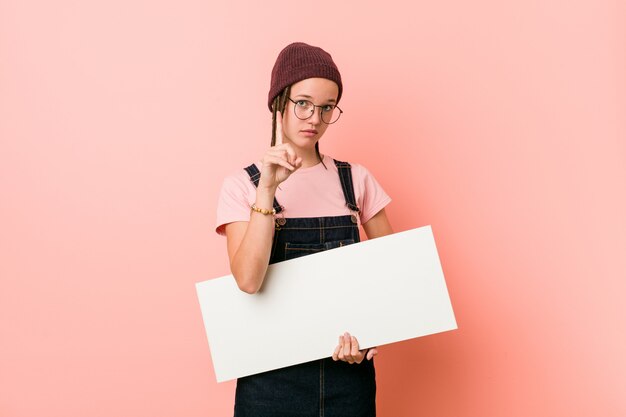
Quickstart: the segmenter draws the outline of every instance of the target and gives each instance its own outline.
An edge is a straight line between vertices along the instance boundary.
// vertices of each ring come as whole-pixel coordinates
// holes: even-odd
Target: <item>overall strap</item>
[[[259,186],[258,185],[261,174],[256,165],[254,164],[244,168],[250,177],[251,182],[254,184],[255,188]],[[273,204],[273,208],[275,209],[277,214],[283,211],[283,207],[278,203],[274,196]]]
[[[343,192],[346,202],[346,204],[351,211],[360,212],[360,210],[356,203],[355,195],[354,190],[352,178],[351,166],[348,162],[344,162],[336,160],[333,161],[337,167]]]

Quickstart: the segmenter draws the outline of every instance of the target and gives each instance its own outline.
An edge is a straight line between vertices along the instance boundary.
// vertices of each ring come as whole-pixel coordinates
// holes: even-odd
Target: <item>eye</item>
[[[309,102],[305,100],[297,100],[296,103],[297,106],[302,107],[307,107],[309,106]]]
[[[335,106],[333,105],[326,105],[322,107],[322,111],[325,112],[330,112],[334,110]]]

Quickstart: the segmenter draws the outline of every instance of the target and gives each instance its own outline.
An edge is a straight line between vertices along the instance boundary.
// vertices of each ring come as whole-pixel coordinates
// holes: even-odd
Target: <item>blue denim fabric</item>
[[[341,361],[334,362],[331,357],[237,379],[234,417],[371,417],[376,415],[375,399],[376,393],[375,370],[373,361],[363,360],[362,364],[351,364]],[[350,244],[359,242],[359,230],[354,217],[350,215],[343,216],[304,218],[286,218],[282,226],[277,220],[270,261],[270,264]],[[356,208],[350,174],[346,175],[344,170],[340,169],[340,178],[348,206]],[[255,168],[246,170],[254,181]],[[350,168],[349,164],[341,162],[343,168]],[[330,354],[335,346],[328,346]]]

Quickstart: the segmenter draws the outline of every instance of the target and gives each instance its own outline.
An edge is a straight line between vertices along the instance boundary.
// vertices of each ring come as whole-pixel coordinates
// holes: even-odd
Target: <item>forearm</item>
[[[236,280],[239,287],[242,291],[249,293],[254,293],[258,291],[262,284],[266,273],[270,258],[274,231],[274,219],[272,215],[267,215],[253,211],[251,211],[250,219],[243,238],[231,262],[231,271]],[[271,209],[273,202],[275,192],[275,188],[270,188],[258,187],[255,204],[258,208]]]

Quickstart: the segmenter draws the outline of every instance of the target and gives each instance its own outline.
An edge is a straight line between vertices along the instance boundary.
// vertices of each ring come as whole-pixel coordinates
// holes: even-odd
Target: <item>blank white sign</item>
[[[220,382],[331,356],[338,342],[338,337],[347,331],[358,338],[361,348],[382,345],[458,328],[457,327],[430,225],[419,228],[353,244],[270,265],[262,288],[257,294],[248,294],[239,290],[232,275],[196,283],[196,287],[212,357],[216,378]]]

